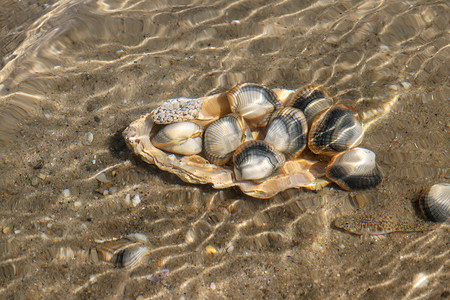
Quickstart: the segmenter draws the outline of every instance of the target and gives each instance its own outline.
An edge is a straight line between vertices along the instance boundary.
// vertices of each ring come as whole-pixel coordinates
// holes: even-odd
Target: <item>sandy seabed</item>
[[[39,1],[32,4],[3,0],[0,16],[0,230],[0,298],[11,299],[183,299],[261,298],[276,299],[445,299],[450,297],[449,224],[436,224],[431,231],[397,232],[379,236],[355,235],[332,228],[333,219],[351,214],[414,222],[422,220],[414,205],[424,187],[437,182],[449,182],[449,40],[448,36],[449,6],[445,1],[223,1]],[[326,87],[338,102],[354,106],[366,119],[366,135],[362,146],[374,151],[385,178],[378,188],[361,192],[347,192],[331,185],[319,191],[287,190],[268,200],[249,198],[236,189],[215,190],[208,186],[186,184],[177,177],[140,161],[126,148],[121,132],[133,121],[172,97],[197,97],[224,92],[240,82],[257,82],[273,88],[295,89],[313,83]],[[123,266],[123,254],[108,256],[104,254],[119,244],[146,249],[140,261],[130,267]]]

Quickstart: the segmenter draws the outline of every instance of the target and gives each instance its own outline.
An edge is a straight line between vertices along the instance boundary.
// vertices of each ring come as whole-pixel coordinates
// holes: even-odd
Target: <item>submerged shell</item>
[[[431,221],[438,222],[443,222],[450,221],[450,183],[438,183],[440,184],[435,184],[427,188],[423,193],[419,201],[419,205],[422,213],[424,217]]]
[[[218,165],[225,164],[232,156],[234,151],[246,140],[252,139],[252,135],[250,130],[244,119],[237,114],[233,113],[225,116],[215,121],[208,126],[204,134],[204,150],[206,158],[211,162]]]
[[[182,97],[168,100],[164,102],[151,113],[153,121],[157,124],[168,124],[185,121],[191,121],[203,125],[210,123],[218,118],[231,112],[228,104],[226,92],[225,93],[193,99]]]
[[[203,127],[197,124],[190,122],[179,122],[171,124],[165,126],[154,135],[151,139],[153,145],[163,150],[174,153],[184,155],[192,155],[200,153],[202,150],[202,139]]]
[[[247,180],[252,180],[256,181],[264,179],[270,176],[282,166],[285,162],[285,158],[283,154],[277,150],[270,144],[264,141],[260,141],[249,141],[243,144],[238,148],[233,156],[234,170],[235,176],[238,181]]]
[[[268,126],[267,132],[264,140],[274,146],[279,151],[285,154],[286,158],[296,157],[305,149],[307,142],[308,127],[303,113],[298,109],[290,107],[286,107],[278,110],[273,114]]]
[[[243,116],[250,126],[253,128],[266,126],[273,111],[281,107],[282,105],[276,94],[271,90],[261,85],[249,83],[245,83],[236,86],[229,91],[227,95],[228,95],[229,104],[232,112],[235,112]]]
[[[97,253],[99,260],[107,262],[112,264],[117,267],[133,268],[140,264],[146,255],[149,254],[149,249],[145,245],[138,241],[132,238],[125,237],[121,239],[104,243],[96,247],[95,249]]]
[[[370,150],[362,148],[355,148],[339,154],[334,157],[327,167],[326,172],[327,177],[337,184],[342,188],[346,190],[357,190],[373,188],[381,183],[382,179],[382,174],[376,162],[376,154]]]
[[[358,146],[362,141],[364,133],[360,117],[356,110],[349,106],[337,104],[330,107],[318,115],[313,122],[308,137],[308,145],[311,151],[317,154],[334,155]]]
[[[299,109],[303,112],[308,123],[310,125],[313,121],[317,114],[318,114],[332,105],[333,105],[333,100],[330,95],[328,91],[324,88],[317,85],[311,84],[296,91],[291,95],[286,105]]]

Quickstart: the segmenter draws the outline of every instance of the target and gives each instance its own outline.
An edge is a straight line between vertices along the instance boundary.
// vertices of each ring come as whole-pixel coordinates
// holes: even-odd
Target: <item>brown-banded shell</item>
[[[128,147],[145,162],[156,165],[159,169],[176,175],[186,182],[196,184],[212,184],[213,188],[220,189],[237,186],[246,194],[258,198],[269,198],[286,189],[303,187],[313,190],[319,190],[330,182],[324,178],[326,164],[310,159],[300,158],[287,161],[274,175],[261,182],[247,181],[237,181],[234,176],[233,168],[228,166],[219,166],[211,163],[200,155],[178,156],[154,147],[150,139],[158,129],[154,122],[155,112],[142,116],[130,124],[123,134]],[[205,126],[215,120],[229,113],[225,108],[214,114],[209,113],[217,106],[228,106],[228,101],[225,93],[205,97],[199,98],[201,103],[197,116],[202,116],[199,120],[190,118],[191,121]],[[281,102],[285,102],[292,92],[284,89],[274,89]],[[216,104],[210,106],[211,102]],[[162,111],[157,109],[155,111]]]
[[[318,115],[313,122],[309,132],[308,143],[309,148],[312,152],[317,154],[334,155],[358,146],[361,142],[363,138],[364,132],[360,116],[352,107],[340,104],[335,104],[330,107]]]
[[[306,146],[308,129],[307,123],[303,113],[298,109],[290,107],[285,107],[274,112],[270,121],[267,127],[267,132],[264,140],[274,146],[279,151],[286,155],[286,159],[299,156]]]
[[[356,148],[343,152],[335,156],[329,164],[326,170],[326,176],[345,190],[359,190],[372,188],[378,186],[382,181],[382,174],[376,162],[376,156],[373,151],[363,148]]]
[[[253,128],[262,127],[266,126],[273,111],[281,107],[282,104],[275,93],[271,90],[261,85],[250,83],[245,83],[236,86],[227,93],[229,104],[232,112],[235,112],[243,116],[249,125]]]
[[[285,158],[283,154],[277,150],[270,144],[264,141],[252,140],[241,145],[235,152],[233,156],[233,161],[235,177],[237,181],[250,180],[259,181],[270,176],[280,168],[285,162]]]
[[[450,221],[450,183],[439,183],[431,186],[426,189],[422,194],[419,201],[419,205],[422,215],[427,219],[431,221],[438,222],[443,222]]]
[[[145,257],[145,256],[149,254],[149,248],[143,243],[147,240],[141,240],[140,235],[137,237],[133,234],[117,240],[106,242],[96,247],[95,250],[97,253],[99,260],[110,263],[117,267],[133,268],[139,265]]]
[[[159,130],[152,138],[151,141],[153,145],[163,150],[174,153],[184,155],[191,155],[200,153],[202,150],[202,141],[203,127],[195,123],[184,121],[166,125]]]
[[[332,105],[333,105],[333,100],[331,96],[328,91],[324,88],[317,85],[312,84],[297,90],[291,95],[289,99],[285,105],[293,107],[299,109],[303,112],[308,123],[308,125],[311,125],[314,119],[318,114]]]
[[[236,113],[231,113],[211,123],[205,130],[203,147],[206,158],[212,163],[219,165],[225,164],[232,157],[233,153],[243,142],[252,138],[252,134],[244,119]]]

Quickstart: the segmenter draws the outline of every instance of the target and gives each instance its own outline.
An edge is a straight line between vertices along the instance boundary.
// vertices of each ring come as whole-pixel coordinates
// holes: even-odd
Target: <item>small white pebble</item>
[[[214,290],[216,289],[216,285],[213,281],[210,285],[210,288]]]
[[[103,192],[104,197],[105,196],[109,194],[109,190],[107,189],[106,188]]]
[[[132,198],[131,202],[134,207],[136,207],[141,201],[139,194],[137,194]]]
[[[83,204],[79,201],[75,201],[74,204],[75,207],[79,207]]]
[[[92,132],[87,132],[84,136],[82,140],[82,144],[87,146],[91,144],[94,138],[94,136]]]
[[[63,192],[63,196],[67,198],[68,196],[69,198],[71,194],[69,189],[64,189]]]
[[[126,194],[126,197],[125,195],[124,201],[126,205],[130,205],[131,203],[131,196],[130,194]]]

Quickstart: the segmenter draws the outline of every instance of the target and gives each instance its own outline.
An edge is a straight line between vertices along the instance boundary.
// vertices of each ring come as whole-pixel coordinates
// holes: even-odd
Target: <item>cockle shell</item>
[[[364,132],[360,117],[357,111],[352,108],[352,107],[340,104],[335,104],[322,112],[315,118],[311,126],[308,137],[308,144],[309,148],[312,152],[317,154],[334,155],[358,146],[361,142],[363,138]]]
[[[259,181],[270,176],[280,168],[285,162],[285,158],[283,154],[277,150],[270,144],[264,141],[256,140],[252,140],[241,145],[236,151],[233,156],[233,161],[235,177],[237,181],[250,180]]]
[[[191,155],[200,153],[202,150],[202,141],[203,127],[192,122],[188,122],[184,121],[166,125],[162,128],[152,137],[151,142],[157,147],[163,150],[174,153],[184,155]]]
[[[435,184],[427,188],[422,194],[419,201],[419,205],[422,215],[427,219],[431,221],[438,222],[443,222],[450,221],[450,183],[438,183],[440,184]]]
[[[212,184],[213,188],[220,189],[237,186],[246,194],[258,198],[269,198],[286,189],[303,187],[313,190],[321,189],[330,182],[324,178],[320,178],[325,175],[326,164],[309,159],[295,159],[287,161],[275,174],[262,182],[244,181],[240,182],[235,179],[233,168],[229,166],[219,166],[211,163],[200,155],[183,156],[166,152],[157,148],[152,144],[150,139],[155,133],[155,115],[159,115],[163,111],[162,115],[171,111],[158,109],[153,112],[143,116],[131,123],[123,133],[126,142],[129,148],[144,161],[150,164],[154,164],[160,169],[174,174],[186,182],[196,184]],[[187,119],[204,126],[229,113],[226,108],[229,104],[225,93],[197,99],[201,103],[198,111]],[[281,89],[272,90],[279,98],[281,102],[285,101],[293,91]],[[226,107],[215,113],[211,113],[216,106]],[[187,121],[183,118],[176,121]],[[201,116],[197,120],[195,115]],[[210,107],[211,103],[215,104]]]
[[[252,134],[248,126],[242,116],[234,113],[231,113],[211,123],[204,132],[204,149],[205,157],[212,163],[219,165],[225,164],[232,157],[233,153],[243,142],[252,138]]]
[[[287,101],[286,106],[290,106],[299,109],[303,112],[308,123],[308,125],[311,125],[314,119],[318,114],[332,105],[333,105],[333,100],[331,96],[328,91],[324,88],[314,84],[312,84],[305,87],[299,89],[292,94]]]
[[[267,132],[264,140],[274,146],[279,151],[286,155],[286,159],[298,156],[305,149],[307,142],[308,126],[303,113],[298,109],[290,107],[285,107],[274,112],[270,121],[267,127]]]
[[[149,254],[149,250],[147,246],[141,241],[137,239],[134,235],[130,235],[123,238],[117,240],[106,242],[100,245],[95,248],[99,260],[110,263],[117,267],[133,268],[140,264],[145,257],[145,256]]]
[[[378,186],[382,181],[382,174],[376,162],[376,156],[374,152],[370,150],[362,148],[356,148],[343,152],[335,156],[329,164],[326,170],[326,176],[345,190],[359,190],[372,188]]]
[[[282,105],[277,96],[273,91],[261,85],[250,83],[245,83],[236,86],[229,91],[227,95],[231,110],[243,116],[244,118],[252,128],[262,127],[266,126],[273,111],[281,107]]]

